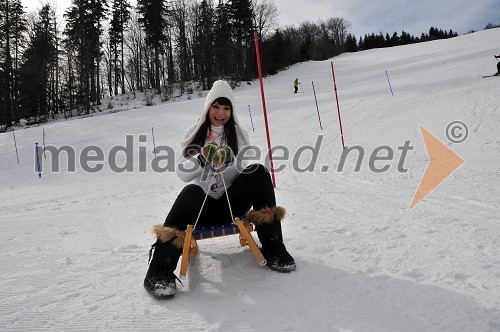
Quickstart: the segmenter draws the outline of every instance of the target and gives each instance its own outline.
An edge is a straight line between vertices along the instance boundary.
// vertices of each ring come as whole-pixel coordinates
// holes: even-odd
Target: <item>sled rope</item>
[[[222,180],[228,203],[230,213],[232,222],[234,223],[234,219],[235,221],[233,214],[230,202],[224,177],[222,173],[220,173]]]
[[[203,201],[203,202],[197,217],[195,223],[193,227],[193,230],[197,228],[196,227],[202,212],[208,196],[208,193],[210,189],[208,189]],[[210,188],[214,179],[213,175],[212,178],[209,184],[208,188]]]
[[[231,232],[226,233],[224,225],[220,227],[220,235],[216,235],[212,230],[211,237],[227,235],[233,234],[237,234],[236,229],[239,230],[240,236],[240,245],[243,247],[248,245],[251,251],[254,255],[261,266],[267,264],[266,260],[250,234],[251,229],[247,229],[247,227],[239,217],[234,218],[234,217],[230,201],[227,191],[227,186],[223,175],[219,168],[214,168],[212,180],[210,181],[209,188],[211,187],[213,180],[216,176],[221,176],[223,185],[225,192],[232,221]],[[193,234],[194,229],[195,229],[200,217],[208,196],[208,189],[194,225],[187,225],[182,253],[182,257],[179,276],[181,279],[185,279],[190,255],[196,255],[198,251],[196,241],[197,233]],[[203,227],[199,239],[203,239]]]

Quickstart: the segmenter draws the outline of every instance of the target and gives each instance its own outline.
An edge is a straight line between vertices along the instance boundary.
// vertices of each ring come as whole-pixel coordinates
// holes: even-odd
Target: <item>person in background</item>
[[[157,225],[152,229],[157,238],[150,251],[150,255],[154,251],[144,282],[145,289],[156,298],[168,298],[174,296],[176,289],[176,277],[174,273],[183,248],[186,228],[188,224],[194,225],[197,220],[200,227],[213,226],[232,222],[227,197],[229,199],[234,217],[246,215],[246,219],[253,223],[262,247],[262,253],[267,262],[268,267],[279,272],[292,272],[296,267],[294,259],[287,251],[283,241],[281,222],[285,215],[285,208],[276,205],[275,191],[268,171],[262,164],[253,164],[247,167],[244,163],[244,148],[250,144],[248,134],[240,125],[234,109],[235,104],[232,89],[226,81],[220,80],[214,83],[206,98],[204,109],[197,124],[187,130],[181,143],[181,149],[176,172],[180,179],[185,182],[195,182],[185,186],[173,204],[163,225]],[[222,173],[214,172],[214,165],[223,165],[224,169]],[[204,206],[198,219],[198,215],[202,206]]]
[[[294,87],[294,93],[297,93],[298,91],[298,87],[300,83],[299,84],[298,78],[296,78],[293,85]]]
[[[498,75],[496,76],[500,75],[500,62],[498,62],[498,60],[500,57],[500,55],[494,55],[494,56],[497,60],[497,73],[494,75]]]

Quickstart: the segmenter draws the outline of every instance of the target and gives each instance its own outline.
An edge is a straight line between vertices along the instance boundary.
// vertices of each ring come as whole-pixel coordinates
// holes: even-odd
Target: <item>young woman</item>
[[[182,250],[187,224],[195,224],[202,205],[202,211],[197,226],[218,225],[232,222],[227,199],[228,196],[234,217],[246,215],[247,219],[254,224],[262,247],[262,252],[270,268],[279,272],[289,272],[295,270],[295,262],[284,246],[281,228],[281,222],[285,214],[285,209],[276,206],[275,193],[269,173],[265,167],[259,164],[255,164],[245,167],[243,155],[245,147],[249,145],[248,135],[240,125],[234,110],[234,96],[231,88],[226,81],[220,80],[214,83],[206,98],[204,110],[197,124],[187,131],[181,144],[181,152],[177,167],[177,174],[183,182],[193,182],[185,187],[177,197],[163,225],[156,225],[154,229],[157,239],[150,252],[154,251],[144,282],[145,289],[152,295],[158,298],[172,297],[176,290],[176,277],[174,273]],[[213,162],[216,157],[219,165],[224,164],[222,175],[213,172]],[[208,193],[204,206],[203,201]],[[223,188],[226,183],[227,191]]]

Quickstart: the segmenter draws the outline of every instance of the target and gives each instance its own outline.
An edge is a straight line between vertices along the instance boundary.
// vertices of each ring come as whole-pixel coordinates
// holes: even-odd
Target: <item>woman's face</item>
[[[225,125],[228,121],[231,115],[231,110],[230,106],[226,105],[221,105],[216,102],[214,102],[211,106],[209,110],[209,118],[211,122],[211,124],[217,127],[219,127]]]

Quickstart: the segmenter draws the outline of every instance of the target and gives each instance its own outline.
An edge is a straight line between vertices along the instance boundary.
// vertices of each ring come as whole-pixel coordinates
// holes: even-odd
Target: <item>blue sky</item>
[[[387,32],[391,34],[395,31],[399,33],[404,30],[418,37],[422,32],[427,32],[431,26],[447,30],[452,29],[460,34],[464,34],[472,29],[481,31],[487,23],[500,24],[500,0],[312,0],[271,0],[276,4],[280,12],[280,25],[297,25],[301,22],[308,20],[314,22],[332,17],[343,17],[351,23],[351,32],[357,37],[366,33]],[[23,4],[29,9],[33,9],[41,7],[40,3],[48,1],[49,3],[56,4],[60,16],[70,4],[71,0],[23,0]]]

